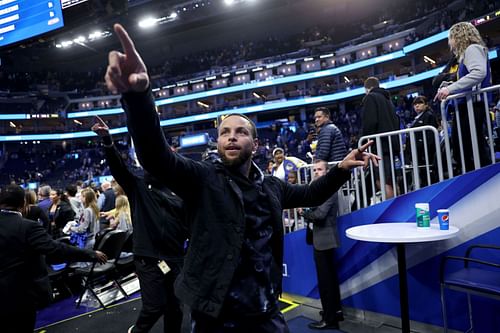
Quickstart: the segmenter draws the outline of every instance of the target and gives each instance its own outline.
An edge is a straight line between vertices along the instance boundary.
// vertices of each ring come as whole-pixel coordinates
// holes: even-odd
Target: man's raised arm
[[[150,81],[147,73],[147,69],[132,40],[124,28],[116,23],[113,28],[121,43],[123,52],[111,51],[108,58],[108,65],[105,77],[106,85],[111,92],[122,94],[122,104],[127,116],[127,125],[134,142],[138,158],[145,169],[182,197],[185,190],[193,185],[199,184],[200,169],[195,162],[184,158],[172,152],[161,129],[152,94],[150,90]]]

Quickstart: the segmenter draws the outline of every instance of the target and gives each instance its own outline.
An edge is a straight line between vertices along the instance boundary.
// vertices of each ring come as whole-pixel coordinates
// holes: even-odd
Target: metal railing
[[[368,169],[357,168],[353,170],[351,178],[339,191],[339,215],[350,213],[352,204],[358,209],[387,200],[386,186],[388,178],[392,184],[394,196],[405,194],[419,189],[423,186],[454,177],[453,164],[459,162],[452,159],[458,153],[452,154],[451,142],[446,112],[446,108],[449,103],[453,103],[455,107],[455,112],[459,112],[458,107],[461,98],[465,98],[470,126],[468,133],[461,133],[460,118],[455,114],[458,142],[454,146],[460,148],[460,156],[463,175],[466,171],[462,135],[470,135],[475,171],[481,167],[480,154],[476,131],[474,112],[481,112],[474,109],[473,98],[480,99],[484,110],[486,133],[479,129],[479,135],[485,135],[491,161],[495,163],[495,158],[493,130],[489,113],[488,95],[494,92],[500,92],[500,84],[472,92],[451,95],[441,102],[442,135],[434,126],[424,126],[365,136],[359,139],[358,147],[368,140],[374,140],[374,145],[367,150],[373,153],[380,152],[384,153],[384,145],[386,158],[381,160],[377,169],[370,161]],[[298,209],[289,209],[284,212],[284,227],[286,232],[305,228],[305,221],[298,213]],[[299,184],[310,183],[313,178],[312,169],[313,163],[300,167],[297,173]],[[386,168],[384,164],[388,162],[392,165]],[[329,162],[329,167],[339,162]]]
[[[459,111],[459,99],[465,98],[467,106],[469,125],[469,133],[471,137],[471,142],[474,165],[474,171],[481,167],[480,159],[479,144],[477,138],[477,134],[482,135],[486,134],[487,142],[490,151],[491,161],[495,163],[495,157],[491,118],[489,114],[489,94],[500,91],[500,85],[497,85],[481,89],[476,91],[451,95],[441,102],[440,106],[442,119],[446,119],[446,113],[447,105],[452,102],[455,108],[455,118],[458,138],[460,150],[460,161],[462,174],[467,173],[463,145],[463,136],[462,129],[458,115]],[[453,177],[453,159],[449,136],[448,125],[446,121],[443,121],[445,149],[448,173]],[[486,124],[487,133],[483,133],[483,128],[476,129],[476,124],[474,114],[480,110],[474,110],[473,99],[475,98],[482,103]],[[454,155],[457,156],[456,152]]]
[[[367,151],[378,154],[381,158],[378,169],[370,162],[368,172],[362,169],[356,169],[355,173],[356,185],[356,200],[358,209],[369,205],[368,198],[370,194],[372,203],[376,201],[384,201],[388,199],[386,188],[386,184],[392,184],[394,196],[405,194],[414,190],[420,189],[424,179],[430,185],[436,173],[439,181],[444,179],[438,129],[432,126],[423,126],[412,128],[364,136],[360,138],[358,145],[360,147],[369,140],[376,142]],[[419,149],[417,145],[417,136],[421,136],[423,142]],[[430,155],[430,144],[433,144],[435,157]],[[370,182],[370,188],[367,188],[367,175]],[[374,197],[379,191],[380,193],[378,200]],[[390,168],[386,167],[385,163],[390,163]],[[423,159],[419,158],[419,154],[423,154]],[[390,183],[387,182],[387,177],[390,177]],[[433,142],[428,142],[431,137]],[[395,148],[393,142],[397,143]],[[388,169],[390,174],[386,175]]]

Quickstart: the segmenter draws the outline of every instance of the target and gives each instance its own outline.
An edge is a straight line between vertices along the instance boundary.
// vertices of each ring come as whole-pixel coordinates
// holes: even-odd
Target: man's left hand
[[[370,160],[376,166],[378,166],[378,161],[382,159],[377,155],[365,151],[375,142],[371,140],[369,142],[356,149],[353,149],[338,165],[338,167],[345,170],[349,170],[353,168],[361,166],[367,169]]]

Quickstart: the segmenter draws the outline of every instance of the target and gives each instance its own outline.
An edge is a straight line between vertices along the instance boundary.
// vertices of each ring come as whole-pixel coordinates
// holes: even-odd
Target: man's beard
[[[227,159],[226,155],[219,150],[219,155],[224,165],[230,167],[234,168],[235,167],[239,167],[252,157],[252,151],[250,150],[240,150],[240,153],[238,157],[233,159]]]

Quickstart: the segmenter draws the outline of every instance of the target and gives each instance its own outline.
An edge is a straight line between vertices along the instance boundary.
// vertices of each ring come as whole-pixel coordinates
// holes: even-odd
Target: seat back
[[[117,260],[119,257],[124,244],[128,236],[127,232],[119,230],[113,230],[108,232],[107,232],[97,246],[97,250],[104,252],[108,256],[108,260]]]
[[[106,228],[101,230],[96,234],[95,239],[95,241],[93,249],[97,251],[100,244],[100,243],[103,239],[104,236],[111,231],[115,230],[112,228]]]
[[[127,237],[122,249],[122,252],[132,252],[133,248],[133,231],[127,231]]]

